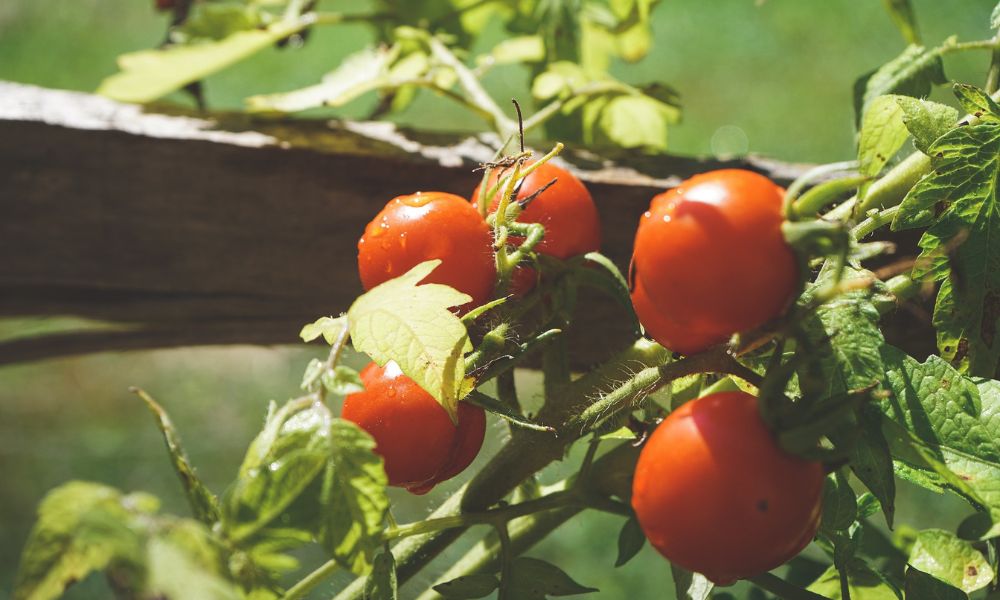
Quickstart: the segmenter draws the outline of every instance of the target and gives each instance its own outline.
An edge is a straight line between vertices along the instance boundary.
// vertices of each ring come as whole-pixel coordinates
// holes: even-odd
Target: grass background
[[[187,512],[153,421],[126,387],[140,384],[160,399],[173,416],[202,475],[213,489],[221,492],[235,471],[245,447],[260,426],[267,401],[294,396],[302,369],[316,350],[239,347],[107,354],[0,368],[0,599],[10,591],[19,553],[34,516],[34,508],[47,490],[69,479],[87,479],[161,495],[166,511]],[[904,45],[878,0],[665,0],[655,11],[653,51],[641,64],[615,66],[615,74],[630,82],[665,81],[681,91],[685,121],[670,131],[673,152],[700,154],[744,149],[792,161],[814,162],[849,159],[853,151],[851,85],[855,78],[894,57]],[[0,79],[90,92],[113,70],[117,54],[154,45],[162,38],[166,20],[144,0],[5,0],[0,3]],[[583,583],[601,588],[598,598],[671,599],[668,565],[647,546],[629,565],[612,570],[619,519],[594,515],[573,520],[531,553],[554,561]],[[288,90],[307,85],[371,39],[363,25],[318,30],[305,48],[292,51],[270,50],[207,81],[208,100],[214,108],[238,108],[250,94]],[[989,37],[988,14],[996,0],[913,0],[925,39],[934,44],[955,33],[964,41]],[[953,528],[970,510],[959,502],[902,487],[897,522]],[[476,129],[480,122],[436,98],[424,96],[397,120],[423,128]],[[985,53],[947,57],[946,70],[954,80],[981,84],[989,61]],[[498,97],[529,97],[524,71],[505,67],[488,75],[485,85]],[[0,322],[0,337],[20,336],[54,328],[80,325],[71,319]],[[430,503],[394,492],[398,512],[404,519],[422,517]],[[107,596],[99,578],[91,578],[68,593],[71,598],[99,598]],[[349,118],[363,115],[372,103],[363,99],[338,113]],[[489,448],[503,439],[503,425],[490,423]],[[530,395],[534,374],[518,373]],[[739,598],[755,597],[739,586],[728,592]],[[320,591],[328,592],[345,582],[336,578]],[[493,31],[480,49],[487,49],[501,32]],[[457,554],[453,551],[437,563],[439,571]],[[435,492],[430,502],[446,494],[453,484]],[[329,11],[348,3],[326,0]],[[948,99],[947,91],[938,90],[934,98]],[[416,585],[431,583],[427,574]]]

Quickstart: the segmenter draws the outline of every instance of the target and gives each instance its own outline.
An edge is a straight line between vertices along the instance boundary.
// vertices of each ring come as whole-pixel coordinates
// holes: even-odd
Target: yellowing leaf
[[[434,397],[455,421],[457,417],[457,402],[472,389],[470,382],[465,381],[464,355],[472,349],[465,326],[449,308],[471,302],[471,297],[442,284],[417,285],[441,263],[438,259],[419,264],[402,276],[379,285],[357,299],[348,311],[351,335],[355,349],[367,353],[379,366],[394,360],[403,372]]]

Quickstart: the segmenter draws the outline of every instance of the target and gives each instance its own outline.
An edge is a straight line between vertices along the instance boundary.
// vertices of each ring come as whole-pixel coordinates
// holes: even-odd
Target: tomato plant
[[[884,2],[910,43],[901,54],[854,84],[857,152],[843,162],[774,171],[776,181],[730,164],[761,168],[760,160],[716,161],[704,172],[663,190],[672,160],[646,156],[664,149],[677,98],[666,86],[625,85],[606,72],[613,56],[639,59],[648,46],[650,1],[371,2],[375,14],[327,13],[314,2],[185,2],[164,46],[127,59],[101,90],[120,99],[149,100],[185,86],[265,47],[304,43],[310,30],[359,20],[373,25],[378,45],[356,54],[314,86],[291,93],[254,96],[248,108],[272,114],[341,105],[365,93],[379,94],[375,117],[407,105],[419,90],[430,90],[482,117],[496,135],[476,138],[496,151],[473,201],[436,191],[396,197],[368,224],[358,244],[358,266],[365,293],[301,329],[303,341],[325,340],[329,353],[309,361],[298,397],[272,406],[226,493],[218,495],[198,477],[165,410],[145,392],[137,391],[156,418],[193,516],[160,515],[156,499],[94,483],[68,482],[44,499],[20,566],[15,599],[50,599],[94,571],[105,571],[114,591],[128,597],[299,600],[343,569],[335,600],[397,600],[401,583],[440,565],[427,595],[529,600],[594,592],[548,561],[522,555],[564,523],[596,510],[623,519],[615,566],[626,564],[650,541],[670,565],[677,599],[706,600],[716,588],[736,583],[786,599],[979,598],[1000,592],[1000,342],[1000,243],[1000,37],[922,45],[909,1]],[[540,158],[526,148],[544,131],[565,131],[585,161],[604,163],[602,141],[643,152],[623,156],[650,169],[634,185],[662,188],[634,231],[613,232],[635,244],[600,255],[601,227],[592,198],[576,178],[548,163],[565,148],[559,142]],[[968,502],[972,512],[934,527],[898,523],[897,481]],[[489,95],[480,78],[500,64],[520,64],[531,74],[535,114],[515,120]],[[952,85],[958,108],[925,99],[945,81],[943,56],[976,50],[992,56],[984,87]],[[448,496],[432,513],[407,521],[393,485],[421,494],[441,483]],[[487,22],[512,36],[479,57],[470,52]],[[934,340],[936,353],[910,342],[883,319],[890,314]],[[506,294],[535,282],[525,266],[533,260],[553,266],[537,294]],[[487,418],[500,446],[479,469],[468,469],[484,442]],[[586,310],[595,292],[617,303],[617,315]],[[582,330],[601,359],[581,361],[575,340]],[[431,561],[460,537],[471,542],[443,565]],[[539,384],[528,390],[514,372],[524,367],[540,370]],[[631,255],[631,285],[614,261]],[[888,231],[919,230],[916,246]],[[629,210],[615,198],[599,199],[608,210]],[[444,163],[455,157],[421,147]],[[546,468],[562,461],[561,480]]]
[[[752,172],[739,170],[719,170],[695,176],[673,189],[656,196],[641,220],[636,234],[633,261],[633,275],[637,291],[636,310],[641,322],[653,322],[654,338],[668,348],[685,354],[696,353],[737,333],[757,327],[779,315],[790,303],[798,286],[799,276],[796,259],[782,232],[783,190],[765,177]]]
[[[804,461],[782,451],[758,414],[757,399],[745,392],[721,392],[692,400],[671,413],[655,430],[641,452],[635,471],[632,504],[644,532],[652,545],[671,561],[723,585],[773,569],[799,553],[813,538],[819,526],[824,474],[821,463]]]
[[[492,248],[492,234],[487,224],[465,199],[454,195],[438,192],[418,192],[392,199],[368,225],[358,243],[358,265],[362,283],[367,290],[402,274],[421,262],[432,259],[442,259],[442,264],[427,281],[451,286],[471,296],[470,306],[480,305],[490,297],[495,283],[496,271]]]

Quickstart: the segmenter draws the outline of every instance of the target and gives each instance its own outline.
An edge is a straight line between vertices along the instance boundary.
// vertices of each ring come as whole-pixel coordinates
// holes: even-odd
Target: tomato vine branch
[[[566,424],[565,428],[571,431],[586,430],[593,427],[606,417],[630,405],[639,397],[650,393],[675,380],[688,375],[706,372],[723,373],[739,377],[755,385],[761,383],[761,376],[740,363],[729,351],[726,346],[722,345],[708,351],[658,366],[643,369],[612,392],[604,396]]]

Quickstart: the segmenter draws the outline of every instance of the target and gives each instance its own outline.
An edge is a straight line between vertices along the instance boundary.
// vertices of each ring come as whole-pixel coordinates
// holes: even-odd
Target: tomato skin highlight
[[[490,299],[495,285],[496,271],[492,231],[476,210],[464,199],[456,195],[439,192],[419,192],[391,199],[366,227],[358,243],[358,266],[363,287],[367,290],[405,273],[418,264],[431,259],[442,259],[441,263],[423,282],[448,285],[472,297],[472,301],[460,308],[464,310],[483,304]]]
[[[703,575],[722,586],[773,569],[795,556],[812,540],[819,526],[824,475],[821,463],[802,460],[781,450],[759,415],[756,397],[742,392],[721,392],[690,401],[673,412],[657,427],[640,454],[633,481],[632,505],[650,544],[673,563]]]
[[[426,493],[436,484],[456,476],[471,464],[481,448],[484,439],[486,421],[483,409],[465,402],[458,404],[458,425],[453,424],[447,413],[434,398],[390,361],[383,368],[372,362],[359,373],[366,390],[346,396],[341,414],[342,418],[354,422],[371,435],[376,441],[376,452],[383,457],[385,469],[390,485],[405,488],[416,494]]]
[[[557,182],[540,194],[530,202],[516,220],[522,223],[539,223],[545,227],[545,235],[535,248],[536,252],[564,260],[576,256],[600,250],[601,240],[601,226],[598,211],[586,186],[572,173],[547,161],[521,181],[515,199],[523,200],[554,179]],[[536,276],[532,268],[521,266],[515,271],[512,292],[519,297],[534,288]],[[511,169],[502,171],[494,169],[487,184],[487,189],[495,184],[501,176],[511,174]],[[472,193],[472,205],[478,209],[479,186]],[[499,202],[499,192],[491,203],[490,212],[495,212]],[[516,243],[520,238],[512,237]]]
[[[655,340],[672,350],[685,354],[697,353],[738,333],[758,327],[781,314],[794,298],[799,286],[799,272],[796,257],[782,235],[783,190],[764,176],[749,171],[730,169],[696,175],[673,189],[656,196],[640,221],[635,240],[633,259],[633,285],[644,290],[639,302],[645,301],[646,319],[659,321]]]

